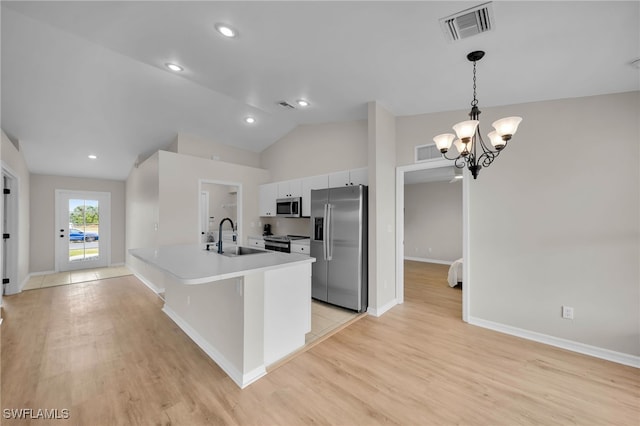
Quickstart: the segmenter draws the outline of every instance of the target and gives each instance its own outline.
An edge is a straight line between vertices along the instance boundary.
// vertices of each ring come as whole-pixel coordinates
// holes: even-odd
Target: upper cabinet
[[[267,217],[271,217],[276,216],[276,200],[280,198],[301,197],[301,216],[306,217],[310,217],[311,190],[316,189],[323,189],[343,186],[358,185],[368,185],[368,169],[366,168],[354,169],[328,174],[266,184],[260,185],[259,196],[259,204],[260,216]]]
[[[278,197],[278,183],[269,183],[267,184],[260,185],[259,190],[259,216],[276,216],[276,200]]]
[[[302,183],[300,179],[294,179],[296,180],[283,181],[277,183],[277,198],[302,197]]]
[[[344,171],[337,172],[329,174],[329,187],[333,188],[335,187],[357,185],[368,185],[368,168],[361,168],[359,169],[355,169]]]
[[[329,187],[328,175],[321,175],[304,178],[302,180],[302,200],[301,198],[302,207],[301,212],[302,216],[310,216],[311,208],[310,206],[311,202],[311,190],[316,189],[325,189]]]

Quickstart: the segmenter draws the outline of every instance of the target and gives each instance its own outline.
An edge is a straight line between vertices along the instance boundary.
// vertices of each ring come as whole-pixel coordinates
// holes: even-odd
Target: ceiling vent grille
[[[295,109],[295,107],[287,102],[285,101],[281,101],[277,102],[277,104],[286,109]]]
[[[488,2],[480,5],[440,19],[440,24],[445,34],[446,39],[451,42],[470,37],[484,32],[489,31],[493,28],[493,18],[492,3]]]
[[[415,147],[415,162],[418,163],[442,158],[442,154],[435,145],[434,143],[429,143],[431,144],[427,144]]]

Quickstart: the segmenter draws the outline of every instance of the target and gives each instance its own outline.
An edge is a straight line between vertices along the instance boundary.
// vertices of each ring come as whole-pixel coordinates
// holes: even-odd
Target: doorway
[[[106,267],[110,264],[110,193],[100,192],[56,190],[56,271],[62,272],[83,269]]]
[[[396,171],[396,295],[397,303],[404,303],[404,265],[405,251],[404,242],[405,238],[404,221],[405,191],[405,174],[411,172],[432,170],[435,172],[444,168],[450,169],[452,165],[450,161],[442,159],[437,159],[405,166],[398,167]],[[466,169],[463,169],[462,196],[462,251],[465,267],[463,268],[462,307],[462,319],[467,323],[469,315],[469,299],[471,283],[469,277],[469,246],[468,242],[469,230],[468,220],[469,216],[468,212],[469,208],[469,183],[470,175]]]
[[[225,224],[223,232],[223,244],[229,244],[233,245],[238,241],[242,241],[241,219],[242,219],[242,183],[220,181],[201,179],[199,182],[199,192],[200,196],[199,211],[199,225],[200,242],[217,242],[219,237],[218,233],[220,221],[227,217],[231,219],[236,227],[235,231],[231,229],[229,224]]]

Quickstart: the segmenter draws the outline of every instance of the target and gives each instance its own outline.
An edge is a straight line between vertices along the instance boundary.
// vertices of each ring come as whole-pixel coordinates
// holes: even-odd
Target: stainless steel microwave
[[[292,197],[288,198],[276,199],[276,216],[281,217],[297,218],[301,217],[301,197]]]

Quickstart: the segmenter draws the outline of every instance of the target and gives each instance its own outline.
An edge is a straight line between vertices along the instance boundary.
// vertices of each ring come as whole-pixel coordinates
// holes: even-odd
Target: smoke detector
[[[470,8],[446,17],[439,20],[441,26],[448,41],[452,42],[492,30],[494,24],[493,19],[492,2],[488,2],[472,8]]]

